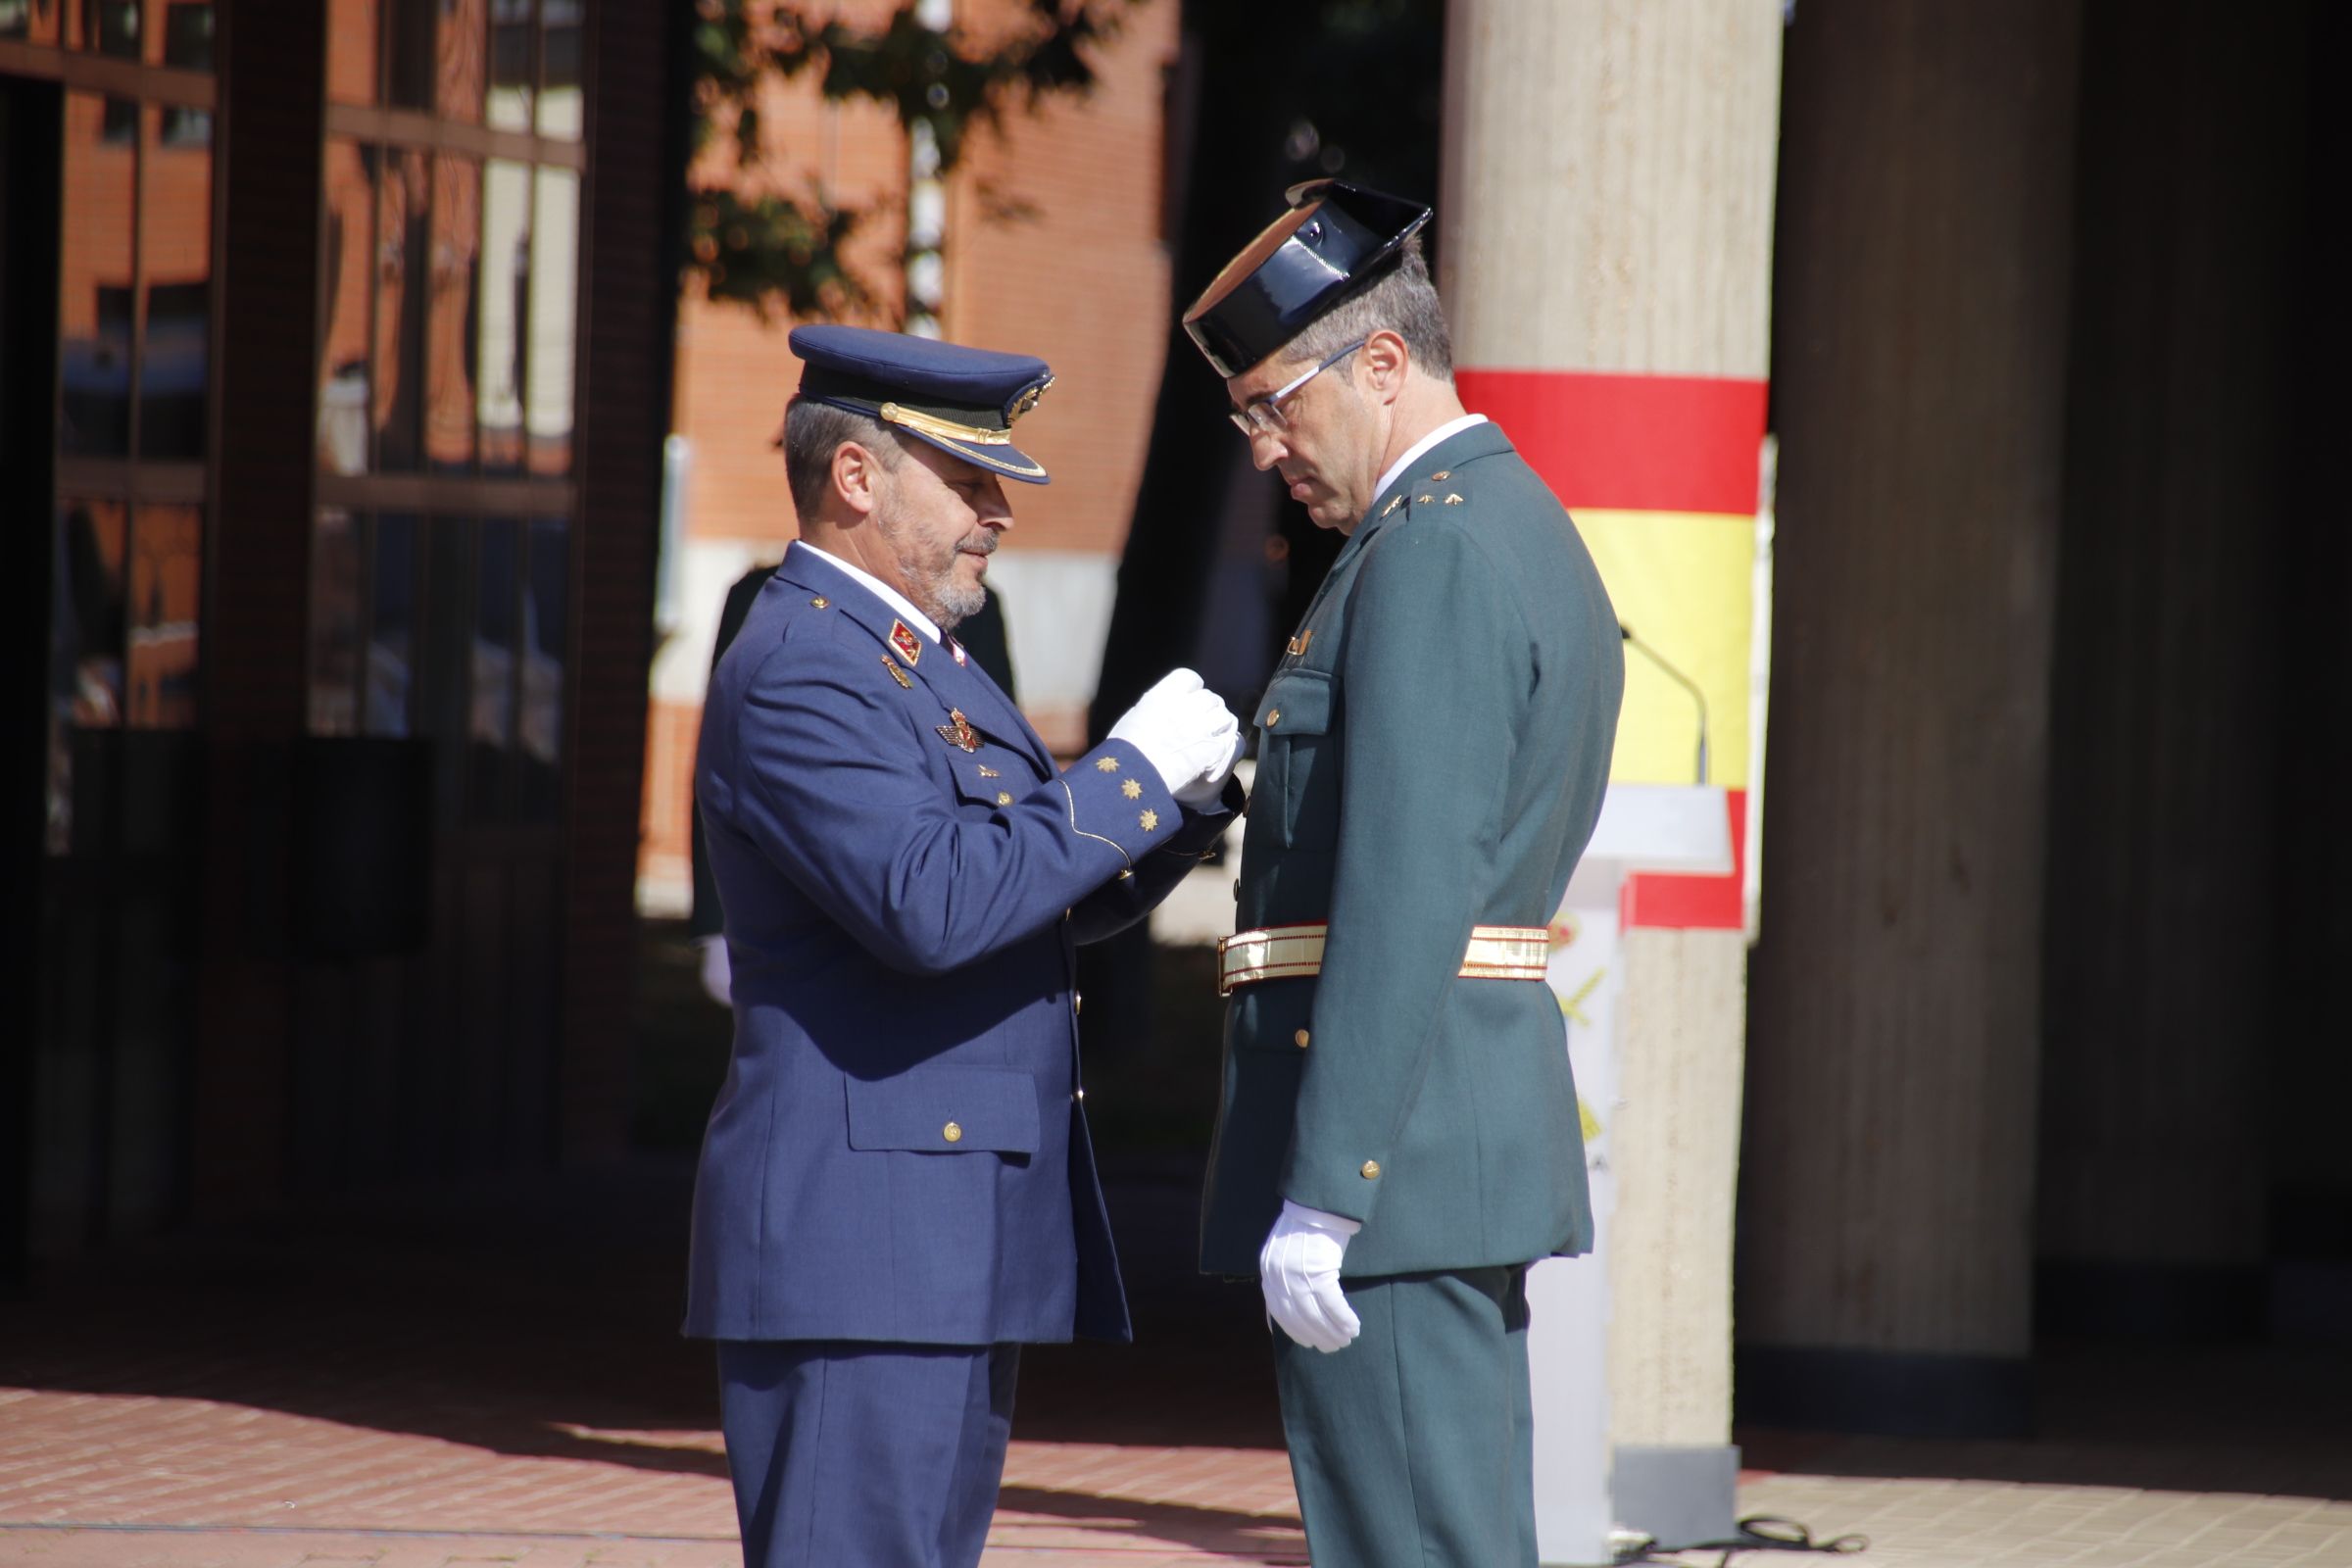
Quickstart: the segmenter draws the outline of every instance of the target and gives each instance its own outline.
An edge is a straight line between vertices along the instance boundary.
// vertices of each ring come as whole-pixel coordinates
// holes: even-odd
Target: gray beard
[[[955,579],[956,557],[952,557],[947,564],[935,572],[907,572],[918,591],[912,596],[918,608],[944,630],[953,628],[980,612],[985,606],[985,589],[977,584],[966,588]]]

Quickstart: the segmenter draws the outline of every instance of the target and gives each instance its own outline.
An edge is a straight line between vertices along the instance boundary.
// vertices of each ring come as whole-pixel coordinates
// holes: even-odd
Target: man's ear
[[[1384,328],[1371,333],[1359,354],[1368,373],[1370,386],[1381,402],[1392,403],[1401,394],[1410,363],[1409,349],[1399,333]]]
[[[883,466],[879,456],[866,446],[854,441],[844,441],[834,449],[830,474],[831,485],[836,494],[849,509],[861,516],[870,515],[878,505],[878,493]]]

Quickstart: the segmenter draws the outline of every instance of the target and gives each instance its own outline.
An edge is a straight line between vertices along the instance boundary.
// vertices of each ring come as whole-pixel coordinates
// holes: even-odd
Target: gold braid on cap
[[[886,422],[903,426],[921,434],[945,439],[991,445],[1010,445],[1011,438],[1008,430],[999,430],[958,423],[905,408],[893,402],[884,402],[877,411],[879,418]]]

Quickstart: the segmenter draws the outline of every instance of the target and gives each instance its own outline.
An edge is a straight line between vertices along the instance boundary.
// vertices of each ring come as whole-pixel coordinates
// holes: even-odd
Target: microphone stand
[[[1630,626],[1621,623],[1621,634],[1624,642],[1641,653],[1655,666],[1689,693],[1697,708],[1696,768],[1695,782],[1705,786],[1709,778],[1708,713],[1705,698],[1699,686],[1636,635]]]

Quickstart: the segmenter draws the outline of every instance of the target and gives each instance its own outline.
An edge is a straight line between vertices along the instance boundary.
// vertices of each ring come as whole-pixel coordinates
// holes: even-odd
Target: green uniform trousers
[[[1300,1347],[1277,1329],[1273,1336],[1280,1403],[1314,1568],[1534,1568],[1537,1563],[1525,1265],[1342,1280],[1363,1329],[1342,1351],[1326,1353]]]

